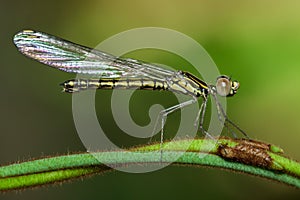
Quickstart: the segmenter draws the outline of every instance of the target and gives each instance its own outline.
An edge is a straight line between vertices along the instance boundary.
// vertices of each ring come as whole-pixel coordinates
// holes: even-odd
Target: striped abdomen
[[[166,82],[159,81],[153,80],[145,80],[140,78],[120,79],[113,79],[106,78],[102,79],[74,79],[66,81],[60,85],[64,86],[64,91],[69,93],[78,92],[82,90],[91,89],[140,89],[161,90],[168,90],[168,86]]]
[[[64,86],[64,91],[69,93],[78,92],[83,90],[92,89],[134,89],[163,90],[167,90],[179,93],[196,97],[203,96],[203,97],[207,96],[208,92],[208,87],[205,83],[194,76],[188,73],[183,72],[181,76],[175,76],[165,80],[166,81],[155,80],[140,78],[126,78],[114,79],[110,78],[92,79],[74,79],[66,81],[60,85]]]

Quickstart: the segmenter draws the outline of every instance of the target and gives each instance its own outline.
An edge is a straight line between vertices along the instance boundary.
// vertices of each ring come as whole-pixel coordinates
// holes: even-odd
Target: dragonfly
[[[23,30],[15,35],[13,39],[15,45],[21,53],[30,58],[44,64],[65,72],[94,76],[98,78],[85,78],[67,80],[61,84],[64,92],[69,93],[79,92],[90,89],[130,89],[153,90],[161,90],[174,92],[190,96],[191,99],[168,108],[161,111],[161,129],[160,141],[162,146],[164,135],[164,127],[167,116],[175,111],[195,103],[202,97],[202,103],[199,110],[194,124],[209,138],[214,138],[211,134],[207,132],[203,126],[207,103],[209,95],[213,97],[218,113],[219,119],[225,121],[226,126],[231,125],[235,128],[247,138],[247,134],[238,126],[229,119],[218,100],[218,96],[223,97],[231,97],[235,95],[240,85],[238,81],[233,81],[229,76],[223,75],[217,77],[215,85],[208,84],[189,72],[186,71],[165,69],[157,65],[129,58],[124,58],[116,57],[110,54],[74,43],[42,32],[31,30]]]

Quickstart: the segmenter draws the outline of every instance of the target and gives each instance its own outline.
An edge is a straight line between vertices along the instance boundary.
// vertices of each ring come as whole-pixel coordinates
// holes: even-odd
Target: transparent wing
[[[174,75],[174,71],[161,68],[155,65],[131,59],[122,59],[100,51],[73,43],[54,36],[43,33],[30,30],[25,30],[18,33],[14,36],[14,42],[20,52],[29,57],[42,63],[66,72],[84,74],[88,74],[97,76],[110,78],[131,77],[145,77],[153,79],[165,80],[166,77]]]

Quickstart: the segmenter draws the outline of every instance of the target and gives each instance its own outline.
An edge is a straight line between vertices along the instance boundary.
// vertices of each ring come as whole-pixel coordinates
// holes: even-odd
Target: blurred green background
[[[228,115],[244,129],[252,138],[279,145],[284,149],[287,155],[300,160],[299,148],[300,142],[299,104],[300,94],[298,87],[300,71],[300,2],[295,0],[279,1],[264,0],[244,1],[195,1],[157,1],[98,1],[94,0],[78,1],[39,1],[35,0],[19,1],[3,1],[0,8],[1,24],[1,99],[1,126],[0,153],[1,165],[20,160],[24,160],[45,155],[52,155],[85,150],[77,134],[72,117],[72,96],[62,93],[58,83],[76,76],[52,69],[26,58],[17,51],[12,41],[13,34],[23,29],[33,29],[56,35],[74,42],[93,47],[110,36],[132,28],[151,26],[170,28],[188,35],[203,45],[219,67],[221,73],[231,75],[240,81],[241,88],[236,96],[228,100]],[[149,199],[181,198],[264,199],[299,199],[300,194],[299,190],[263,179],[216,169],[168,167],[159,171],[143,174],[132,174],[116,172],[53,187],[40,188],[19,193],[9,193],[1,195],[1,199],[94,199],[132,199],[136,198]],[[151,102],[172,105],[176,103],[175,97],[168,102],[168,93],[151,93],[142,91],[135,94],[136,104],[131,106],[131,111],[139,110],[138,116],[147,116],[147,105],[143,110],[143,103],[151,97]],[[149,51],[150,57],[146,52],[135,54],[135,58],[167,64],[179,69],[183,63],[182,59],[157,51]],[[98,109],[99,115],[108,116],[104,108],[109,106],[110,91],[99,91],[96,98],[101,104]],[[113,133],[118,130],[110,125],[112,120],[107,117],[104,122]],[[171,118],[169,124],[176,123],[176,118]],[[145,118],[139,123],[145,123],[149,119]],[[122,145],[122,140],[117,142]]]

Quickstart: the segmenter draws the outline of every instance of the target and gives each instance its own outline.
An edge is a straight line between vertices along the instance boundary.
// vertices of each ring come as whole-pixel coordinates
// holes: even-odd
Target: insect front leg
[[[249,137],[242,129],[229,119],[223,108],[217,98],[215,94],[212,94],[213,97],[217,107],[218,117],[222,124],[223,123],[225,119],[225,125],[227,129],[232,134],[234,138],[237,138],[237,136],[235,132],[234,131],[230,129],[229,124],[231,125],[237,130],[241,133],[248,139],[249,139]],[[224,120],[222,118],[223,116]]]

